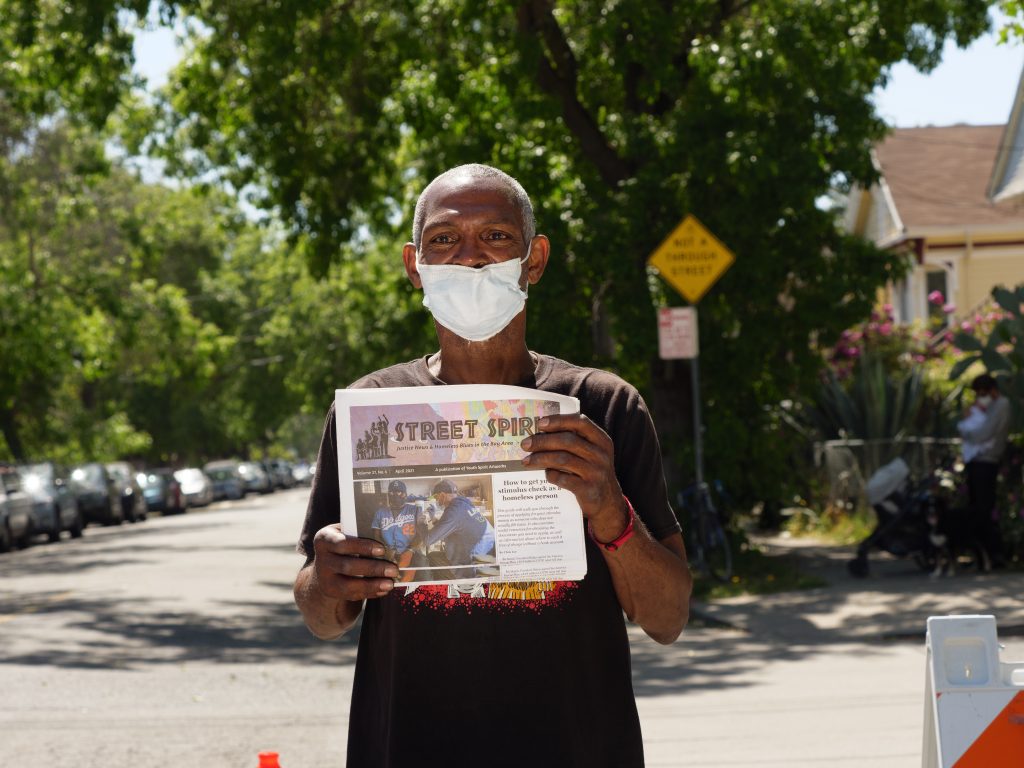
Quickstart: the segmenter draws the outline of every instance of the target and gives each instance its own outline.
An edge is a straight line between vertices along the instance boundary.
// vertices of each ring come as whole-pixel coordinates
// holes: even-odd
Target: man
[[[449,564],[456,567],[472,565],[474,556],[494,555],[495,539],[493,526],[475,508],[469,499],[459,494],[456,485],[451,480],[442,480],[433,487],[432,494],[443,512],[436,525],[424,533],[423,540],[427,548],[439,542],[443,542],[446,556]]]
[[[350,767],[466,766],[484,761],[493,766],[572,766],[632,768],[643,765],[643,749],[633,693],[624,613],[659,643],[673,643],[686,624],[691,583],[682,537],[667,498],[659,445],[645,405],[635,389],[611,373],[578,367],[526,348],[526,288],[541,281],[550,253],[549,239],[536,233],[530,200],[517,181],[491,167],[472,165],[451,169],[428,185],[417,202],[412,241],[403,248],[405,271],[434,317],[440,351],[367,375],[352,386],[366,387],[510,384],[579,397],[582,413],[544,417],[539,432],[523,441],[525,468],[545,471],[547,480],[575,494],[588,529],[586,578],[578,582],[556,582],[522,592],[538,599],[506,599],[480,588],[475,598],[439,588],[395,589],[397,569],[378,542],[346,536],[340,531],[334,409],[329,412],[300,546],[307,559],[295,582],[295,598],[311,631],[323,639],[339,637],[363,616],[350,713],[348,756]]]
[[[992,564],[998,567],[1004,562],[998,525],[994,517],[996,502],[996,487],[999,465],[1007,443],[1010,423],[1010,405],[1008,400],[1001,396],[996,380],[988,374],[981,374],[972,381],[972,388],[975,393],[975,407],[984,413],[984,419],[973,418],[969,411],[958,425],[961,436],[965,442],[975,446],[974,456],[966,463],[966,468],[969,502],[969,511],[975,534],[984,547]]]
[[[411,547],[417,531],[417,507],[407,502],[407,489],[403,481],[393,480],[388,487],[387,504],[378,509],[370,526],[377,534],[387,549],[386,557],[403,568],[407,568],[412,564],[413,554]]]

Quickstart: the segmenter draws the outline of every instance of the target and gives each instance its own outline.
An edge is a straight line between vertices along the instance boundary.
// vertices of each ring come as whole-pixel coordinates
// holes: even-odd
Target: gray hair
[[[536,234],[536,224],[531,202],[524,188],[515,178],[496,168],[481,164],[466,164],[449,169],[432,180],[424,189],[418,197],[415,209],[412,233],[414,246],[419,250],[425,216],[425,203],[428,193],[435,184],[452,176],[465,175],[471,178],[495,180],[506,188],[509,199],[518,210],[523,224],[523,235],[528,244]]]

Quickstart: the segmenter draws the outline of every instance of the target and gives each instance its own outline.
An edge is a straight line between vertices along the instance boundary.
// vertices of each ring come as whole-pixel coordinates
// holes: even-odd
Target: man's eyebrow
[[[520,223],[513,217],[500,218],[492,219],[482,222],[484,226],[500,225],[514,227],[520,227]],[[437,228],[453,227],[457,227],[457,223],[447,219],[424,223],[423,232]]]

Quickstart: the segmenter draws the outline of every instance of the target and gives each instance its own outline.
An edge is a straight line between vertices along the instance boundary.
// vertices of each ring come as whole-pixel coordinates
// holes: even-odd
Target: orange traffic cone
[[[281,768],[278,758],[279,754],[276,752],[271,752],[261,752],[258,754],[259,760],[259,764],[258,768]]]

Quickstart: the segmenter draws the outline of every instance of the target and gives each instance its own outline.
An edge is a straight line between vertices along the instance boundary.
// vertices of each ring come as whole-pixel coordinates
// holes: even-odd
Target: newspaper
[[[342,528],[345,534],[380,540],[399,567],[399,583],[410,586],[477,582],[569,581],[582,579],[587,571],[582,512],[574,495],[546,481],[544,470],[526,470],[520,441],[535,432],[537,421],[545,415],[579,412],[578,399],[521,387],[493,385],[451,385],[443,387],[424,387],[336,390],[337,436]]]

